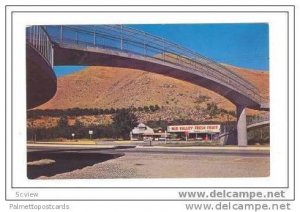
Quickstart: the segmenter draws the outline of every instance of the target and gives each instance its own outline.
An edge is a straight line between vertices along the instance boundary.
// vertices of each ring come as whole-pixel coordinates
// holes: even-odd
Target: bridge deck
[[[56,57],[53,64],[60,65],[67,65],[71,64],[88,65],[109,65],[121,67],[127,67],[132,66],[146,71],[151,71],[147,66],[151,63],[152,67],[156,64],[162,69],[166,69],[167,66],[182,71],[180,77],[191,72],[196,72],[192,74],[207,79],[209,83],[213,83],[213,86],[207,86],[205,82],[197,77],[202,83],[196,83],[221,94],[237,105],[244,105],[256,109],[261,109],[260,104],[261,98],[257,89],[254,85],[237,74],[231,71],[222,65],[184,47],[161,38],[147,33],[120,25],[100,25],[96,26],[92,25],[78,26],[64,25],[62,26],[47,26],[46,29],[52,41],[57,44],[55,52]],[[143,61],[144,65],[136,65]],[[62,57],[67,57],[69,61]],[[98,52],[98,56],[94,55]],[[233,93],[228,95],[227,93]]]

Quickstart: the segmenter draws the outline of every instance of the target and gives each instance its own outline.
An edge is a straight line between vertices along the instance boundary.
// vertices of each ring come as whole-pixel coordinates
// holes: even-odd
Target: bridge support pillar
[[[245,108],[246,107],[238,105],[237,108],[237,142],[238,146],[246,146],[248,145],[247,136],[246,116]]]

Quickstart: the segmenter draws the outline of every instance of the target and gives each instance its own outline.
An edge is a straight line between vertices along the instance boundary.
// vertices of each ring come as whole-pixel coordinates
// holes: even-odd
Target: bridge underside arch
[[[84,47],[86,48],[79,48],[57,45],[54,46],[54,65],[74,65],[97,66],[106,66],[128,68],[137,69],[160,74],[182,80],[204,87],[217,93],[223,96],[236,105],[242,105],[254,109],[260,109],[260,104],[231,88],[223,84],[222,82],[204,74],[188,68],[179,66],[178,65],[162,61],[158,59],[133,54],[124,52],[118,52],[111,50],[92,48]]]
[[[46,61],[31,45],[27,44],[26,47],[26,65],[27,73],[26,71],[27,97],[27,110],[38,106],[46,102],[52,98],[55,94],[57,89],[57,80],[55,74],[52,69],[52,68]]]

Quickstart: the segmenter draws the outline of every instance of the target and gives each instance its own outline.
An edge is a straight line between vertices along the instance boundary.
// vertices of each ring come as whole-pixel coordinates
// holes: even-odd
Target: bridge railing
[[[221,125],[221,130],[220,137],[222,137],[232,133],[235,133],[237,129],[237,125],[236,121],[226,122]],[[263,115],[251,116],[247,116],[246,122],[247,126],[254,124],[261,123],[261,122],[270,121],[270,118],[269,113],[267,113]]]
[[[35,26],[26,27],[26,36],[27,44],[31,45],[34,49],[36,49],[39,53],[45,60],[49,65],[49,66],[53,67],[53,51],[52,42],[50,39],[48,34],[42,26],[33,25]]]
[[[153,58],[179,66],[201,72],[202,74],[217,80],[221,83],[232,88],[245,95],[251,99],[257,102],[261,101],[259,93],[255,86],[237,74],[231,71],[222,65],[211,60],[197,53],[170,41],[141,31],[120,25],[62,25],[58,26],[44,26],[54,42],[61,44],[69,44],[77,46],[113,49],[120,51],[132,53]]]
[[[270,119],[269,113],[261,116],[247,117],[247,125],[250,125],[266,121],[269,121]]]

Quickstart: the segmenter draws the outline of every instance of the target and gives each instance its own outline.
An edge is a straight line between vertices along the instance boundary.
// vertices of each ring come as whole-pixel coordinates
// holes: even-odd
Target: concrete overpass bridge
[[[270,119],[269,115],[263,115],[265,116],[261,116],[248,121],[247,122],[247,129],[250,130],[263,127],[271,125],[270,124]]]
[[[37,69],[41,70],[28,75],[27,79],[38,82],[39,78],[34,74],[39,73],[44,73],[44,68],[52,70],[53,65],[71,65],[102,66],[121,67],[137,69],[164,75],[187,81],[211,90],[223,96],[236,105],[237,109],[237,141],[239,146],[247,146],[247,132],[245,108],[250,108],[258,110],[269,110],[255,86],[237,74],[231,71],[222,65],[182,46],[153,35],[121,25],[101,25],[97,26],[87,25],[67,25],[51,26],[32,26],[27,28],[27,53],[30,49],[35,52],[34,56],[46,61],[43,65],[39,64]],[[45,102],[55,94],[56,88],[56,80],[49,74],[42,74],[44,78],[50,80],[43,80],[43,83],[37,83],[42,89],[28,85],[28,93],[32,93],[39,101],[34,100],[35,98],[28,96],[28,109]],[[33,58],[32,55],[27,54],[27,61]],[[26,66],[29,73],[33,66]],[[35,93],[37,88],[39,90],[40,98]]]
[[[262,115],[264,116],[260,116],[250,119],[248,119],[246,123],[247,124],[246,128],[248,132],[249,131],[257,129],[262,129],[263,127],[270,126],[270,119],[269,115]],[[220,134],[218,138],[222,144],[234,144],[234,140],[237,135],[237,128],[235,127],[231,128],[231,129]]]

